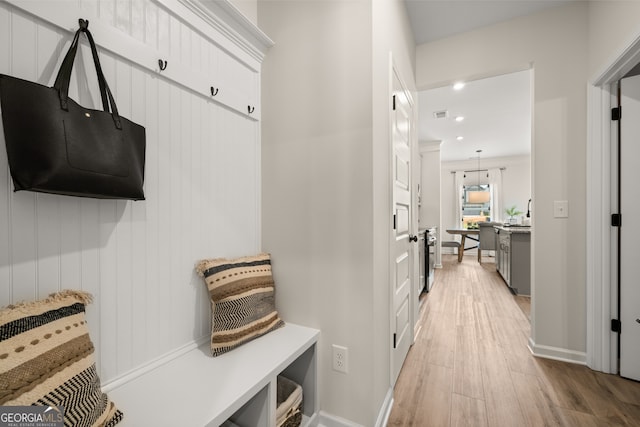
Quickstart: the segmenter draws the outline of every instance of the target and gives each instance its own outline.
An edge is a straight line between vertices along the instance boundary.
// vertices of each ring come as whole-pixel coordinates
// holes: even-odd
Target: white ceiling
[[[477,156],[476,150],[482,149],[482,158],[498,157],[531,154],[531,70],[519,72],[468,82],[462,90],[456,91],[450,86],[423,91],[418,94],[419,115],[418,136],[421,144],[428,141],[441,141],[440,152],[442,161],[466,160]],[[448,110],[448,117],[439,119],[434,118],[434,112]],[[455,121],[455,116],[463,116],[464,120],[460,122]],[[463,140],[457,141],[457,136],[463,136]]]
[[[482,27],[540,11],[547,8],[559,6],[572,0],[426,0],[405,0],[406,5],[416,44],[421,44],[456,34],[461,33]]]
[[[450,87],[433,89],[419,93],[419,141],[441,141],[441,160],[446,161],[465,160],[477,156],[476,150],[481,149],[483,158],[530,154],[531,148],[531,102],[530,71],[516,73],[469,82],[462,91],[456,92]],[[421,44],[537,12],[547,8],[560,6],[572,0],[405,0],[416,44]],[[449,110],[449,118],[436,120],[432,113],[438,110]],[[465,120],[459,123],[454,120],[455,115],[463,115]],[[457,141],[456,136],[463,136],[465,140]]]

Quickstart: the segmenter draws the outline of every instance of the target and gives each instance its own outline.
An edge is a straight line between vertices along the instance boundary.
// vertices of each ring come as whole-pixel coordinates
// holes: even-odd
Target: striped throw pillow
[[[64,426],[113,426],[122,419],[122,414],[102,391],[94,360],[94,347],[90,339],[85,314],[85,305],[91,302],[91,295],[76,291],[63,291],[43,300],[12,305],[0,310],[0,406],[24,406],[39,405],[64,408]]]
[[[218,356],[284,325],[275,308],[275,287],[272,275],[270,254],[259,254],[259,255],[234,259],[214,259],[200,261],[195,268],[203,278],[208,288],[212,309],[211,352],[213,356]]]

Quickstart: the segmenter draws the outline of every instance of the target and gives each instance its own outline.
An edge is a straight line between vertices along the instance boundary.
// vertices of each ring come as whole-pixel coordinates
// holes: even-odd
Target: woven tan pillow
[[[43,300],[15,305],[0,310],[0,406],[23,406],[38,405],[55,407],[62,406],[65,410],[65,426],[113,426],[122,419],[122,414],[102,391],[94,360],[94,347],[90,339],[85,314],[85,305],[91,302],[91,295],[75,291],[63,291]]]
[[[213,259],[200,261],[195,268],[203,278],[208,288],[212,309],[211,352],[213,356],[218,356],[284,325],[275,308],[275,287],[272,276],[270,254],[260,254],[255,256],[232,259]]]

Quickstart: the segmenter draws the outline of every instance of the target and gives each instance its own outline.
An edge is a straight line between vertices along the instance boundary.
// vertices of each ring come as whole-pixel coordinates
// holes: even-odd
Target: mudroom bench
[[[313,425],[318,410],[317,395],[317,368],[316,345],[319,334],[318,330],[288,323],[285,326],[215,358],[211,356],[208,342],[157,362],[105,385],[103,389],[124,413],[123,426],[137,427],[142,426],[172,427],[179,426],[219,426],[229,420],[241,426],[275,427],[276,413],[276,377],[281,374],[301,385],[303,390],[303,426]]]

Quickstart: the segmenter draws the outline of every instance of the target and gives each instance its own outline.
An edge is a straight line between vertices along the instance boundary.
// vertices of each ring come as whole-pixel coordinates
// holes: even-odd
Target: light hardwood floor
[[[527,299],[513,297],[496,271],[493,258],[486,258],[481,265],[474,256],[465,256],[462,263],[458,263],[454,255],[443,256],[443,269],[437,270],[434,287],[422,302],[421,314],[416,330],[417,338],[407,357],[394,391],[394,403],[387,426],[489,426],[493,427],[548,426],[640,426],[640,383],[593,371],[584,366],[533,357],[527,346],[530,329]]]

